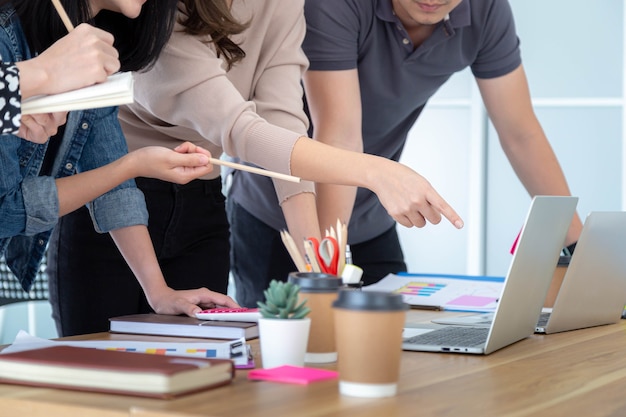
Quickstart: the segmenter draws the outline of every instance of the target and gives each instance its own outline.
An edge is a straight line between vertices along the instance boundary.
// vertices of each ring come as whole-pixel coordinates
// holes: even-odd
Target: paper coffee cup
[[[333,304],[335,319],[335,331],[338,356],[339,386],[340,394],[359,397],[386,397],[396,395],[402,350],[402,336],[408,305],[404,303],[400,294],[381,292],[340,290],[337,299]]]
[[[294,272],[289,274],[288,281],[300,286],[299,303],[306,298],[310,312],[311,324],[305,362],[312,363],[329,363],[337,360],[334,326],[334,316],[331,303],[337,298],[337,294],[342,282],[340,278],[331,274],[310,272]]]

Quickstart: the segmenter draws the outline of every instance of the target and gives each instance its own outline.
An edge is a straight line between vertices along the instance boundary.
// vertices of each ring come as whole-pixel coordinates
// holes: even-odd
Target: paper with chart
[[[404,301],[412,307],[417,308],[476,312],[494,312],[502,291],[505,277],[428,274],[406,274],[389,274],[377,283],[363,287],[363,290],[392,292],[402,294]]]
[[[243,338],[222,342],[158,342],[106,340],[59,341],[39,338],[31,335],[24,331],[20,331],[12,344],[3,349],[1,353],[7,353],[33,349],[51,346],[64,345],[79,347],[92,348],[163,355],[184,356],[189,357],[232,359],[236,368],[253,368],[254,364],[250,350],[250,346]]]

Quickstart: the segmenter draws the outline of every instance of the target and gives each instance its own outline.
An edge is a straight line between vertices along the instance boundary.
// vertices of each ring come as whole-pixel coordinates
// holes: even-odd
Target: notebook
[[[131,72],[121,72],[109,76],[105,82],[92,85],[75,90],[56,94],[34,96],[22,101],[21,115],[97,108],[111,106],[115,106],[133,102],[133,77]]]
[[[530,336],[534,331],[572,218],[574,214],[578,198],[561,196],[535,196],[532,201],[514,254],[512,258],[498,305],[494,314],[491,326],[445,326],[437,328],[415,326],[404,328],[403,350],[419,351],[488,354]]]
[[[626,259],[622,254],[621,246],[626,238],[626,212],[591,212],[586,219],[574,253],[571,259],[552,309],[542,313],[536,326],[535,332],[548,334],[614,323],[621,319],[626,299]],[[478,325],[489,325],[493,317],[492,314],[466,316],[447,320],[435,320],[439,324]]]
[[[192,317],[150,313],[148,314],[138,314],[114,317],[109,319],[111,332],[140,334],[204,338],[223,339],[236,339],[243,338],[247,340],[259,337],[258,323],[251,322],[217,321],[202,320]]]
[[[4,383],[78,390],[164,398],[169,398],[209,389],[230,383],[234,377],[233,362],[227,359],[191,358],[88,348],[69,346],[53,346],[4,354],[0,355],[0,381]]]

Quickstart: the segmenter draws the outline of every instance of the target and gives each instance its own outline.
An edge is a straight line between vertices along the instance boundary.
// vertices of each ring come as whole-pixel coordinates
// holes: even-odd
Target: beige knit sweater
[[[223,60],[217,57],[214,47],[204,39],[183,34],[179,24],[154,67],[146,72],[135,74],[134,103],[120,108],[120,119],[130,150],[149,145],[160,145],[172,148],[184,141],[190,141],[209,150],[215,158],[224,153],[274,171],[290,174],[290,157],[295,141],[306,133],[308,123],[302,108],[302,92],[300,80],[308,62],[300,47],[305,33],[305,23],[303,15],[303,0],[234,0],[232,12],[241,21],[251,23],[244,33],[233,38],[246,53],[246,57],[226,73]],[[291,196],[304,191],[313,192],[313,183],[294,184],[284,181],[274,181],[280,203]],[[220,172],[217,166],[207,178],[218,177]],[[185,14],[184,7],[179,4],[179,12]]]

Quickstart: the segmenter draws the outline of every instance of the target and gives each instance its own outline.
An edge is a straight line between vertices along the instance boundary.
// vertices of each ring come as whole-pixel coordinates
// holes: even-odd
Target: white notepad
[[[121,105],[133,102],[133,77],[131,72],[123,72],[114,74],[108,77],[107,81],[79,89],[58,94],[34,96],[22,101],[22,107],[21,111],[23,115],[87,109]]]

